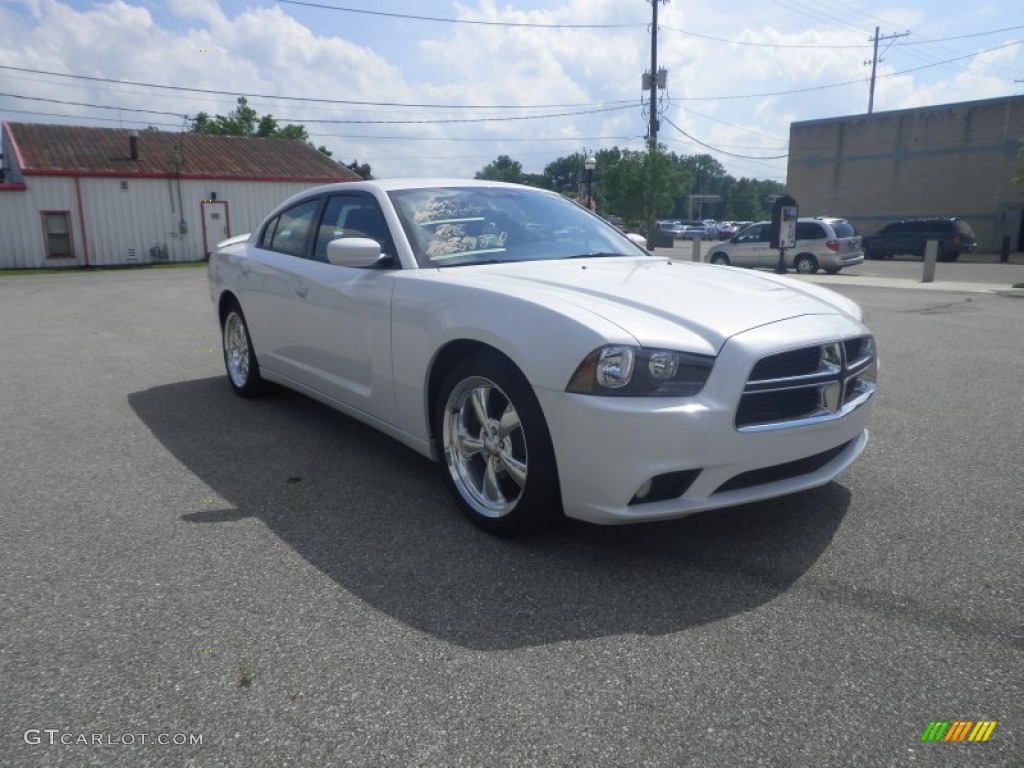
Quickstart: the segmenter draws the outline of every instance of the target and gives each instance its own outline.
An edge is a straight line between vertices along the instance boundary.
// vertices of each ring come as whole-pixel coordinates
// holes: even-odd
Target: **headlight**
[[[693,396],[700,392],[710,373],[714,361],[712,357],[668,350],[618,345],[610,345],[594,350],[581,362],[568,383],[567,391],[571,393],[619,396],[661,396],[668,397]]]

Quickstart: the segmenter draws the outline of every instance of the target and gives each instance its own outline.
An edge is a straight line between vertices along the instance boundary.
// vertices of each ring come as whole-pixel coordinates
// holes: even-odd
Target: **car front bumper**
[[[739,335],[726,344],[704,389],[697,397],[675,399],[578,395],[539,388],[535,390],[547,418],[558,465],[565,515],[595,523],[612,524],[676,518],[703,511],[757,501],[823,485],[847,468],[865,448],[873,396],[843,415],[818,421],[811,420],[763,430],[743,431],[736,428],[737,407],[747,377],[765,342],[778,345],[782,338],[797,337],[789,347],[795,348],[821,330],[820,322],[801,317]],[[637,502],[636,495],[654,477],[700,470],[682,495],[657,501]],[[833,339],[857,335],[848,332]]]

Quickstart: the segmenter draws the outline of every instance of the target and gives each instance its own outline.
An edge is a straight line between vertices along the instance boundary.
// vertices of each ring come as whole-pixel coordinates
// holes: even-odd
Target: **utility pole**
[[[876,26],[874,37],[868,39],[874,42],[873,55],[871,61],[871,72],[869,98],[868,115],[873,113],[874,94],[875,88],[877,63],[882,60],[878,55],[878,44],[880,40],[887,40],[909,35],[909,30],[903,33],[899,33],[886,36],[880,38],[880,29]]]
[[[657,145],[657,139],[658,123],[656,106],[658,85],[657,46],[658,14],[658,8],[660,0],[651,0],[652,8],[651,39],[651,60],[649,94],[649,141],[653,150]]]
[[[651,38],[651,70],[642,77],[642,90],[648,90],[648,104],[649,112],[647,174],[646,205],[646,215],[648,247],[653,249],[656,223],[656,212],[655,207],[656,193],[655,164],[657,149],[657,136],[659,124],[657,103],[658,99],[658,90],[666,88],[667,82],[667,71],[658,69],[657,49],[658,17],[658,5],[669,0],[650,0],[652,7]]]

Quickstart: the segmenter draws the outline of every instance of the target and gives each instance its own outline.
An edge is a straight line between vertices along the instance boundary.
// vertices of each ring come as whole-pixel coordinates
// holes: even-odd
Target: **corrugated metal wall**
[[[85,265],[87,252],[89,265],[107,266],[160,261],[194,261],[204,258],[202,202],[215,194],[217,201],[227,203],[230,235],[248,233],[282,200],[316,184],[299,182],[242,182],[238,181],[116,178],[80,178],[79,185],[86,230],[83,234],[74,179],[45,176],[29,176],[24,178],[28,190],[0,191],[0,268],[52,267]],[[41,212],[45,210],[70,212],[75,259],[46,259]]]
[[[81,236],[78,220],[77,204],[73,180],[46,177],[32,180],[28,190],[14,190],[0,192],[0,268],[57,267],[76,266],[82,263],[79,259],[60,259],[46,260],[42,211],[65,211],[70,214],[72,247],[77,256],[81,251]]]

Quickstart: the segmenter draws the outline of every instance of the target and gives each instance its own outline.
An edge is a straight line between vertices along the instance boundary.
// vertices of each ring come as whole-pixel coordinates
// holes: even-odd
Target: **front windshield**
[[[389,193],[419,264],[424,267],[447,267],[499,262],[543,260],[589,256],[639,256],[648,254],[618,230],[581,207],[559,196],[526,188],[474,187],[401,189]]]

